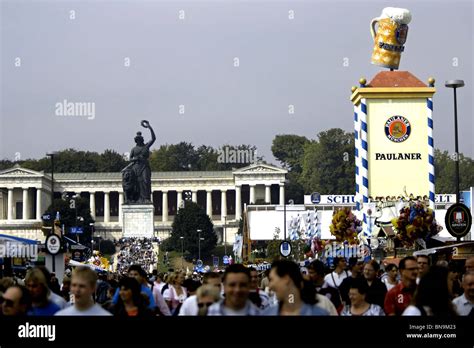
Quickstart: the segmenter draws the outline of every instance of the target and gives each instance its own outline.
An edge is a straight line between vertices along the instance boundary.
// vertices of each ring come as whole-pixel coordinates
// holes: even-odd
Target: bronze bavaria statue
[[[150,148],[155,141],[156,137],[154,132],[148,121],[144,120],[140,124],[145,128],[149,128],[151,135],[151,140],[145,144],[141,132],[137,132],[135,139],[136,146],[131,150],[130,157],[130,164],[122,170],[122,182],[124,194],[124,204],[151,204],[151,169],[149,164]]]

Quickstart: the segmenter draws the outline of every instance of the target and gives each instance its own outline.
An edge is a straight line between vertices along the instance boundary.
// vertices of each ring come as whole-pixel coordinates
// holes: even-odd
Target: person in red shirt
[[[418,274],[419,267],[416,258],[409,256],[400,260],[399,269],[401,276],[401,282],[386,293],[384,304],[384,310],[387,316],[401,316],[403,312],[409,305],[416,288],[416,281]]]

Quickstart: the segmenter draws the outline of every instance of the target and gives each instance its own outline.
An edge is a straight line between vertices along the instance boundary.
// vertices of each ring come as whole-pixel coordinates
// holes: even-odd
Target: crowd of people
[[[0,279],[1,316],[101,315],[112,315],[120,317],[137,316],[205,316],[261,315],[266,316],[286,315],[317,316],[435,316],[442,317],[467,316],[474,317],[474,257],[467,258],[463,268],[459,268],[454,264],[441,261],[434,265],[430,265],[430,258],[426,256],[409,256],[401,259],[398,265],[388,264],[383,271],[375,259],[365,263],[355,259],[334,258],[334,270],[327,270],[325,264],[316,259],[307,267],[308,272],[301,272],[299,264],[286,260],[275,261],[267,271],[260,273],[254,268],[232,263],[223,273],[212,272],[201,274],[170,270],[166,273],[158,273],[155,269],[150,274],[139,264],[130,264],[125,273],[99,273],[86,266],[67,271],[60,287],[56,276],[43,266],[35,267],[29,270],[24,277],[4,277]],[[134,241],[127,243],[128,250],[135,252]]]
[[[156,266],[158,258],[153,244],[156,240],[153,238],[122,238],[115,244],[118,251],[116,255],[117,259],[117,272],[121,274],[126,273],[128,268],[132,265],[137,264],[141,265],[147,272],[151,273],[154,267]]]

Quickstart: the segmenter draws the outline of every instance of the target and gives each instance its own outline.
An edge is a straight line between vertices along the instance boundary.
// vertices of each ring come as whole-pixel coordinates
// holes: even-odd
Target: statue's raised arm
[[[148,149],[152,146],[156,139],[156,136],[153,129],[147,120],[143,120],[142,119],[141,124],[144,128],[148,128],[150,130],[151,136],[151,140],[145,145]]]

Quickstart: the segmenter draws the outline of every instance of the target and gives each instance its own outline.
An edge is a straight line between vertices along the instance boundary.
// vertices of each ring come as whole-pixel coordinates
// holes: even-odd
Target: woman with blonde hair
[[[187,292],[186,288],[182,286],[184,279],[184,275],[179,272],[174,272],[168,277],[168,281],[169,287],[163,292],[163,296],[170,309],[172,315],[174,316],[178,315],[180,307],[184,301],[187,297]]]

